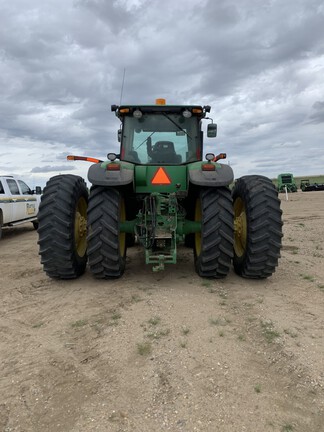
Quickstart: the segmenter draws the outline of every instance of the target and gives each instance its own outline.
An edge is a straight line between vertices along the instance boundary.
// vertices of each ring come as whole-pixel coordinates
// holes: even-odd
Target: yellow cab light
[[[119,110],[119,113],[122,114],[126,114],[130,112],[130,109],[128,108],[123,108]]]
[[[201,114],[203,112],[202,109],[198,108],[193,108],[192,111],[193,114]]]
[[[120,164],[116,163],[110,163],[106,166],[106,170],[109,171],[120,171]]]
[[[206,163],[202,164],[202,171],[215,171],[215,165],[209,162],[210,163]]]
[[[166,103],[166,99],[162,98],[158,98],[158,100],[157,98],[155,102],[156,104],[157,105],[165,105]]]

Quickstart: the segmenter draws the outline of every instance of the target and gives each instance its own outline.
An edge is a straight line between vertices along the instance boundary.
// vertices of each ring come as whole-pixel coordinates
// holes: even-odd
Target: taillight
[[[109,171],[120,171],[120,164],[112,163],[111,163],[107,165],[106,170]]]
[[[215,171],[215,165],[211,163],[204,163],[206,164],[202,164],[202,170],[205,171]]]

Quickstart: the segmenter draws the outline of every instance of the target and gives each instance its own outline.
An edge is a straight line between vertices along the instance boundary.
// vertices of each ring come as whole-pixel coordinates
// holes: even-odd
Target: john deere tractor
[[[229,186],[233,183],[233,172],[230,166],[219,162],[227,156],[222,153],[216,156],[212,153],[207,153],[203,161],[203,140],[202,121],[207,121],[207,137],[216,137],[217,126],[207,115],[210,111],[210,106],[187,105],[175,106],[166,105],[164,100],[157,100],[156,105],[123,105],[110,107],[122,124],[118,132],[120,153],[108,153],[106,161],[78,156],[68,156],[73,160],[86,160],[93,162],[88,173],[88,180],[92,185],[89,195],[85,181],[81,177],[73,175],[59,175],[50,179],[45,187],[39,212],[39,241],[41,260],[45,271],[49,277],[63,279],[76,278],[84,272],[88,261],[90,270],[96,278],[105,279],[118,278],[124,273],[127,248],[136,241],[143,247],[146,264],[151,264],[154,271],[163,270],[167,264],[177,264],[178,247],[181,242],[193,248],[195,270],[200,276],[210,278],[223,278],[229,273],[232,262],[236,272],[243,277],[256,278],[266,278],[274,272],[280,255],[282,231],[281,211],[277,191],[269,178],[255,175],[242,177],[235,182],[232,193]]]

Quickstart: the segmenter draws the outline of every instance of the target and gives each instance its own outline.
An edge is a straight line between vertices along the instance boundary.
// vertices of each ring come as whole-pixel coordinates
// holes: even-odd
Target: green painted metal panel
[[[155,192],[164,193],[170,193],[178,191],[187,191],[187,166],[162,166],[158,165],[154,166],[150,165],[144,166],[137,165],[135,168],[135,189],[136,193],[151,193]],[[152,180],[160,168],[164,170],[167,176],[170,180],[170,184],[152,184]]]

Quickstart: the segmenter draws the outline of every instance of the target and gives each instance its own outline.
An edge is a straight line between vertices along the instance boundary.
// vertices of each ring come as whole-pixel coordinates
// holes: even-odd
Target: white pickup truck
[[[27,184],[20,179],[13,176],[0,176],[0,237],[1,239],[2,227],[13,226],[27,222],[32,222],[36,230],[38,226],[37,218],[40,200],[41,188],[37,187],[35,191],[31,190]]]

